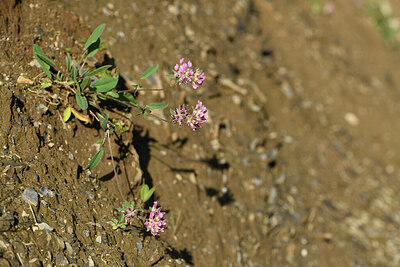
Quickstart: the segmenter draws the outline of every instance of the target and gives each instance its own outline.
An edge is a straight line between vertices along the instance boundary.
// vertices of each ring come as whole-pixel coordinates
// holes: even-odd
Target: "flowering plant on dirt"
[[[142,208],[145,203],[149,200],[154,192],[155,188],[149,189],[148,185],[144,185],[141,191],[140,200],[135,203],[135,201],[130,202],[126,201],[123,204],[123,208],[116,209],[122,213],[120,219],[113,219],[111,223],[113,226],[114,231],[119,228],[124,229],[129,225],[133,224],[135,220],[140,221],[153,236],[157,236],[160,232],[164,232],[164,228],[166,225],[166,219],[162,219],[165,214],[166,213],[161,211],[162,207],[157,207],[158,203],[154,200],[153,205],[149,211],[144,211]]]
[[[118,189],[123,198],[123,194],[120,185],[112,152],[110,138],[114,136],[115,129],[122,131],[128,131],[127,120],[111,118],[109,114],[103,107],[102,102],[111,101],[140,111],[135,116],[153,116],[163,121],[186,125],[194,131],[207,121],[208,111],[204,104],[198,99],[196,106],[189,112],[189,105],[183,104],[174,109],[170,109],[171,120],[166,120],[153,114],[153,110],[167,108],[169,103],[150,103],[143,106],[136,101],[136,94],[140,91],[155,91],[166,90],[171,88],[151,89],[146,89],[140,84],[131,84],[133,89],[123,90],[117,89],[119,74],[114,70],[110,70],[111,65],[106,65],[91,69],[86,63],[89,58],[95,56],[100,48],[100,37],[105,28],[105,24],[100,24],[85,42],[83,51],[78,60],[73,60],[68,52],[65,58],[65,66],[64,71],[56,67],[55,63],[49,58],[37,44],[33,44],[33,55],[41,67],[47,78],[41,81],[42,88],[57,87],[61,94],[65,94],[63,118],[65,123],[73,116],[84,123],[89,123],[96,120],[104,132],[103,138],[97,141],[99,149],[91,159],[85,169],[93,169],[101,162],[107,142]],[[202,70],[193,68],[193,64],[189,59],[186,63],[182,57],[173,69],[173,74],[167,75],[167,77],[175,80],[175,84],[185,84],[195,89],[204,84],[206,77]],[[120,209],[122,218],[113,220],[114,228],[124,228],[132,223],[135,218],[142,218],[144,213],[141,207],[149,199],[141,197],[141,203],[124,202],[124,208]],[[157,201],[149,213],[149,217],[142,222],[154,236],[163,231],[166,222],[163,218],[165,213],[161,211],[161,207],[157,207]],[[140,79],[145,79],[157,71],[159,65],[153,65],[141,74]],[[141,191],[153,194],[154,190],[145,185]]]
[[[101,66],[93,70],[87,69],[86,63],[88,58],[95,56],[100,47],[100,37],[105,28],[105,24],[100,24],[93,32],[84,45],[84,51],[78,62],[71,59],[69,52],[65,58],[66,68],[66,72],[57,69],[53,61],[45,55],[41,48],[35,44],[33,46],[33,54],[47,76],[51,80],[44,83],[48,87],[54,85],[66,89],[65,106],[63,119],[66,123],[73,116],[84,123],[90,123],[92,118],[98,121],[105,133],[104,138],[97,141],[100,145],[100,149],[93,157],[86,168],[91,169],[95,168],[101,160],[105,147],[106,138],[112,137],[116,127],[126,131],[127,129],[121,122],[115,123],[116,119],[110,120],[109,115],[101,106],[99,102],[106,101],[114,101],[120,104],[140,110],[137,115],[149,115],[168,122],[168,121],[158,117],[151,112],[155,109],[163,109],[167,107],[168,103],[152,103],[142,106],[135,100],[136,92],[150,90],[167,90],[165,89],[144,89],[141,84],[132,84],[133,90],[116,90],[119,79],[119,74],[115,71],[108,71],[113,66],[109,65]],[[199,99],[196,107],[192,109],[192,113],[188,112],[188,105],[182,105],[178,108],[170,110],[172,122],[180,125],[185,124],[194,131],[200,127],[208,118],[208,113],[206,108]],[[166,76],[175,80],[177,85],[186,84],[196,89],[203,84],[206,78],[204,72],[199,69],[194,69],[191,61],[186,62],[182,57],[179,62],[174,68],[174,74]],[[145,79],[157,71],[159,65],[153,65],[141,74],[140,79]],[[70,95],[74,97],[79,110],[69,100]],[[82,113],[86,110],[86,114]]]

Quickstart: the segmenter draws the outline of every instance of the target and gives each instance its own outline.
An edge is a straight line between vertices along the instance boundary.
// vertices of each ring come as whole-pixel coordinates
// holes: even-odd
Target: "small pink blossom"
[[[193,132],[194,131],[198,128],[201,128],[201,125],[199,125],[207,121],[208,115],[207,108],[204,106],[200,100],[198,100],[198,102],[196,106],[193,110],[193,111],[192,115],[189,115],[187,121],[187,125],[192,128]]]
[[[188,111],[188,105],[182,105],[177,108],[173,110],[171,110],[171,114],[172,122],[175,123],[179,123],[179,127],[180,126],[184,123],[188,125],[194,132],[197,128],[201,128],[201,124],[205,123],[206,122],[208,117],[208,113],[207,109],[199,99],[197,104],[193,110],[191,115]]]
[[[159,235],[159,232],[164,232],[164,227],[162,227],[166,225],[166,220],[164,219],[165,220],[162,219],[165,214],[165,212],[161,212],[161,207],[157,208],[157,202],[154,202],[150,214],[149,219],[145,221],[144,225],[147,226],[147,231],[150,231],[153,236],[155,236]]]
[[[120,211],[125,214],[124,219],[125,223],[130,224],[128,225],[132,225],[133,222],[135,217],[138,213],[138,211],[136,209],[132,208],[128,208],[128,209],[124,211]]]
[[[188,109],[188,105],[182,105],[177,108],[175,108],[173,114],[171,114],[172,122],[174,123],[178,123],[181,128],[182,123],[184,123],[185,122],[187,117],[189,114],[187,110]]]
[[[178,65],[177,63],[174,68],[174,76],[177,78],[179,86],[183,83],[193,87],[193,89],[197,89],[199,86],[203,84],[206,77],[203,71],[196,69],[195,72],[192,68],[192,63],[190,60],[186,63],[184,62],[184,58],[181,58]]]

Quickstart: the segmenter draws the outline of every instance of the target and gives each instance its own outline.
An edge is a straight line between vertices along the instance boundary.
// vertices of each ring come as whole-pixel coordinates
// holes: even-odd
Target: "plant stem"
[[[164,88],[148,89],[143,88],[137,89],[131,89],[123,90],[119,90],[118,93],[121,92],[133,92],[135,93],[139,91],[162,91],[167,90],[173,88],[171,87],[166,87],[168,88]]]
[[[83,68],[84,64],[85,65],[87,58],[87,50],[84,51],[86,52],[82,55],[85,57],[83,62],[79,70],[79,76],[81,76],[81,72]]]
[[[116,179],[118,189],[121,195],[122,199],[124,199],[124,197],[120,186],[118,174],[116,170],[115,164],[112,152],[111,143],[110,139],[109,130],[107,130],[107,136],[109,147],[110,154],[112,163],[113,169]]]
[[[64,86],[68,89],[71,90],[75,95],[76,93],[77,92],[73,89],[72,88],[68,83],[69,82],[62,82],[55,80],[54,82],[58,84],[60,84]]]

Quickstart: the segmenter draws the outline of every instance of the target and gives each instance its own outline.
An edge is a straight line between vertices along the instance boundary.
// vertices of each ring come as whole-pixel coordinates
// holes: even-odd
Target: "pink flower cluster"
[[[153,206],[150,213],[149,219],[144,222],[145,226],[147,226],[147,231],[150,231],[153,236],[155,236],[159,235],[159,232],[164,232],[164,227],[162,227],[166,225],[166,220],[164,219],[165,220],[162,219],[165,214],[165,212],[161,212],[161,207],[157,208],[157,202],[154,202]]]
[[[206,77],[204,73],[201,70],[197,69],[194,71],[192,68],[192,63],[190,60],[186,63],[184,63],[184,58],[181,58],[179,64],[176,64],[174,68],[174,75],[178,80],[179,86],[183,83],[193,87],[193,89],[197,89],[200,85],[202,85]]]
[[[120,211],[125,214],[124,219],[125,223],[131,225],[132,225],[133,222],[135,217],[138,213],[138,212],[135,208],[131,207],[133,208],[128,208],[128,209],[124,211]]]
[[[204,106],[200,100],[199,99],[197,104],[193,110],[192,114],[191,115],[188,111],[188,105],[182,105],[177,108],[173,110],[171,110],[171,114],[172,122],[174,123],[178,123],[181,127],[182,123],[186,123],[194,132],[197,128],[201,128],[200,124],[205,123],[208,117],[208,112],[206,107]]]

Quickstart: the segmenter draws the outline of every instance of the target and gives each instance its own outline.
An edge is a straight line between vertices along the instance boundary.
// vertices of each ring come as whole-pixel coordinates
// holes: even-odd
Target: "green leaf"
[[[149,188],[147,184],[144,184],[142,188],[140,193],[140,197],[142,200],[143,202],[143,198],[144,200],[146,194],[149,190]]]
[[[138,104],[133,95],[129,93],[125,92],[121,92],[120,94],[119,92],[119,96],[118,99],[124,102],[126,102],[135,106],[138,106]]]
[[[93,157],[90,161],[86,168],[87,169],[92,169],[96,167],[99,163],[100,162],[103,155],[104,149],[104,145],[102,145],[99,150]]]
[[[152,109],[163,109],[167,107],[168,105],[168,103],[154,103],[150,104],[147,104],[146,107]]]
[[[100,113],[96,113],[97,116],[101,122],[101,126],[104,131],[107,131],[108,127],[107,125],[108,123],[109,116],[106,112],[105,116],[107,117],[103,117]]]
[[[100,139],[96,141],[95,144],[102,144],[104,140],[105,139]]]
[[[75,94],[75,98],[79,107],[84,110],[86,110],[88,107],[88,103],[86,97],[82,95],[78,92]]]
[[[158,69],[158,65],[156,65],[158,64],[154,65],[149,68],[145,71],[143,73],[141,77],[140,78],[140,79],[144,79],[151,75]]]
[[[70,72],[71,68],[71,58],[69,53],[67,53],[67,56],[65,58],[67,68],[67,72]]]
[[[153,194],[155,190],[155,187],[154,187],[150,189],[149,189],[148,185],[145,184],[142,188],[140,193],[140,197],[144,203],[150,199]]]
[[[96,28],[88,39],[85,44],[84,49],[88,49],[89,46],[97,41],[101,35],[104,30],[105,26],[106,26],[105,24],[101,24]]]
[[[96,54],[99,49],[100,45],[100,39],[97,40],[97,41],[92,44],[88,47],[88,55],[86,56],[91,57],[92,57]]]
[[[113,66],[111,65],[106,65],[102,66],[94,70],[87,75],[87,77],[91,77],[97,74],[99,74],[105,71],[111,67]]]
[[[126,202],[123,202],[123,205],[127,208],[131,208],[131,206],[129,202],[128,201],[124,201]]]
[[[90,77],[85,77],[81,83],[80,86],[82,91],[83,90],[85,89],[89,86],[90,82]]]
[[[40,47],[38,45],[34,44],[33,47],[33,54],[36,60],[37,60],[40,65],[42,69],[45,73],[51,80],[52,76],[49,70],[50,68],[50,66],[43,61],[38,55],[40,54],[44,56],[44,54]]]
[[[176,115],[173,109],[171,109],[169,110],[171,115]]]
[[[36,54],[36,56],[37,56],[44,62],[48,65],[52,67],[55,67],[55,63],[46,56],[41,54]]]
[[[41,62],[48,66],[52,66],[55,67],[55,66],[54,62],[49,59],[44,53],[40,47],[38,45],[34,44],[33,47],[33,53],[35,57],[38,61],[39,63]]]
[[[44,89],[48,88],[52,86],[52,83],[50,82],[41,82],[41,87]]]
[[[63,121],[66,122],[68,121],[71,116],[71,109],[72,108],[68,107],[64,110],[63,117]]]
[[[118,78],[116,78],[112,77],[106,76],[102,78],[93,83],[92,87],[96,88],[97,89],[96,91],[100,93],[108,92],[109,91],[116,87],[116,86],[118,82]]]
[[[77,70],[76,67],[73,66],[72,71],[72,77],[75,83],[77,83],[76,78],[77,74]]]
[[[171,74],[169,74],[165,76],[168,78],[175,79],[177,78],[173,75]]]
[[[145,202],[146,202],[150,199],[153,194],[155,190],[155,187],[154,187],[150,189],[145,196],[146,197],[142,200]]]
[[[104,100],[108,100],[106,99],[108,98],[103,95],[99,95],[101,94],[97,95],[99,99]]]
[[[120,95],[116,92],[114,91],[110,91],[106,93],[108,95],[114,98],[118,98],[119,96]]]
[[[40,54],[45,55],[41,48],[37,45],[35,44],[33,44],[33,51],[34,55],[36,54]]]

